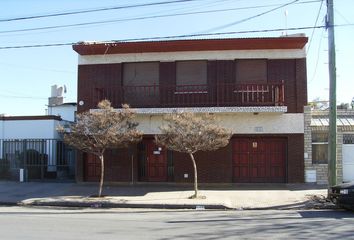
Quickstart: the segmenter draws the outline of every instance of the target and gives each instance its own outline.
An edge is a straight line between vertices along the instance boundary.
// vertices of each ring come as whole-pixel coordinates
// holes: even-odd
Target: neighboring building
[[[66,87],[58,87],[57,85],[53,85],[51,88],[51,96],[48,100],[48,104],[47,115],[49,115],[60,116],[63,120],[68,121],[74,122],[76,119],[77,103],[73,102],[64,103],[62,94],[66,92]]]
[[[77,104],[72,102],[68,103],[63,103],[58,105],[52,106],[48,106],[48,115],[58,116],[62,118],[62,119],[66,121],[75,122],[76,118],[76,114]]]
[[[24,169],[24,181],[34,180],[57,179],[73,179],[75,175],[75,155],[73,150],[68,147],[63,143],[62,138],[57,131],[58,124],[63,125],[74,119],[76,108],[76,104],[67,104],[63,103],[61,94],[49,98],[49,107],[54,115],[32,116],[0,116],[0,179],[19,180],[20,169]],[[56,89],[58,87],[52,86]],[[68,119],[64,119],[61,116]]]
[[[328,184],[328,145],[329,123],[329,115],[328,110],[324,111],[319,111],[313,110],[312,112],[308,106],[305,111],[305,168],[306,182],[315,182],[319,184]],[[337,183],[345,182],[354,181],[354,110],[338,110],[337,113]]]
[[[180,153],[168,151],[155,145],[153,138],[162,122],[163,114],[179,111],[207,112],[216,116],[221,125],[232,130],[233,136],[228,146],[214,152],[201,152],[196,155],[199,180],[205,183],[249,183],[253,182],[268,183],[289,183],[304,182],[304,107],[307,103],[306,57],[305,48],[308,39],[302,35],[272,38],[220,39],[104,43],[94,42],[89,43],[83,42],[72,47],[79,54],[78,73],[78,112],[94,109],[99,101],[105,99],[110,100],[115,108],[120,108],[122,103],[127,103],[137,110],[139,127],[145,134],[141,143],[129,149],[110,150],[106,155],[106,181],[113,182],[137,181],[142,182],[192,182],[193,170],[189,157]],[[77,162],[77,181],[98,181],[100,173],[100,163],[96,158],[83,153]]]

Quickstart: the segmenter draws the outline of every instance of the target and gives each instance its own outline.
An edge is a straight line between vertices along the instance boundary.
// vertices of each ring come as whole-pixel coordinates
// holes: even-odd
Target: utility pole
[[[337,184],[337,169],[336,165],[337,161],[337,118],[336,95],[336,71],[335,50],[334,27],[334,21],[333,0],[327,0],[327,17],[326,26],[328,31],[329,67],[329,97],[330,103],[329,122],[328,157],[328,173],[329,187],[333,186]]]

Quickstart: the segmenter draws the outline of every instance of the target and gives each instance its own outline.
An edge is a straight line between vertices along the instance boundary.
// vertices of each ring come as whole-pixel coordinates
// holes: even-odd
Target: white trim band
[[[78,65],[105,64],[129,62],[143,62],[156,61],[165,62],[189,60],[223,60],[246,59],[293,59],[304,58],[306,57],[306,53],[305,49],[270,49],[266,50],[234,50],[212,51],[192,51],[170,52],[137,53],[121,54],[93,55],[79,55]]]

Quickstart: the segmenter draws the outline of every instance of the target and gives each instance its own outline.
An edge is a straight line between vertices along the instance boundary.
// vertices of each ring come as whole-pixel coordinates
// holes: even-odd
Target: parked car
[[[341,184],[331,187],[331,191],[329,196],[332,201],[332,202],[341,207],[348,209],[354,210],[354,182],[348,182],[350,183],[345,183]]]

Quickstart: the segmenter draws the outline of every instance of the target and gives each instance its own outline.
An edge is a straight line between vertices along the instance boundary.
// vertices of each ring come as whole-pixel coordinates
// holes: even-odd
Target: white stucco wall
[[[56,130],[56,129],[60,121],[56,120],[11,120],[1,121],[0,119],[0,139],[55,139],[60,138]]]
[[[229,129],[235,134],[295,134],[297,133],[304,134],[304,124],[303,120],[304,116],[302,113],[287,114],[275,113],[258,113],[256,116],[252,113],[214,113],[220,125]],[[159,133],[159,126],[163,125],[162,115],[141,115],[143,114],[137,116],[137,120],[139,124],[138,128],[144,132],[144,134],[155,134]]]
[[[154,61],[172,61],[195,60],[223,60],[246,59],[285,59],[304,58],[306,57],[306,53],[305,49],[269,49],[265,50],[234,50],[212,51],[191,51],[169,52],[136,53],[118,54],[96,55],[79,55],[79,65],[94,64],[105,64],[114,63],[131,62]]]
[[[48,115],[52,115],[59,116],[64,120],[69,121],[75,121],[75,112],[77,111],[77,107],[72,105],[58,105],[60,106],[48,107]]]

